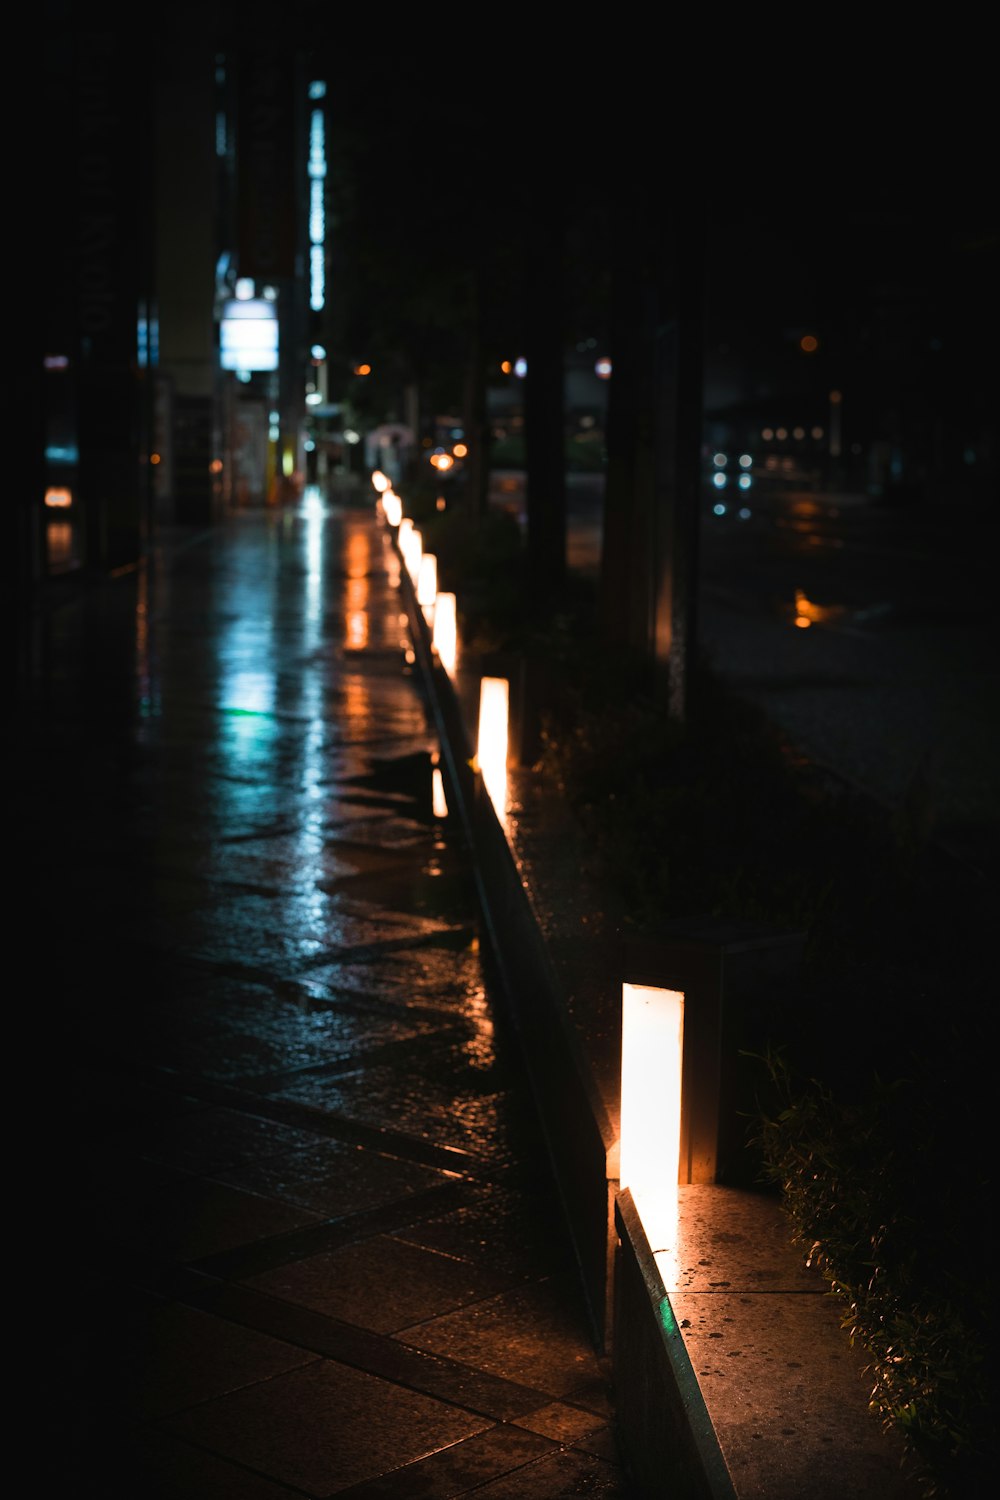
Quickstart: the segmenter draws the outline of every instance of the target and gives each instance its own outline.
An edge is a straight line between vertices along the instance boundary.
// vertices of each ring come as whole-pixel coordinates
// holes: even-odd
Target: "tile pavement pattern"
[[[525,1081],[480,945],[472,872],[457,828],[431,810],[429,756],[435,748],[407,652],[392,559],[369,511],[312,504],[295,513],[245,515],[157,556],[153,565],[57,610],[44,630],[44,663],[8,761],[21,923],[41,925],[29,951],[37,996],[23,1054],[45,1085],[26,1175],[41,1373],[32,1404],[46,1425],[35,1477],[49,1495],[244,1500],[333,1495],[400,1500],[629,1495],[613,1441],[606,1366],[596,1358]]]

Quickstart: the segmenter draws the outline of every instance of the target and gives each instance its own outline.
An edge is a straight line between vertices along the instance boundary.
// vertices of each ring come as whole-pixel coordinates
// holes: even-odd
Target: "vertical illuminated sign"
[[[325,178],[327,169],[324,114],[322,108],[316,107],[310,114],[308,174],[309,178],[310,308],[314,311],[320,311],[325,306]],[[320,100],[325,97],[326,84],[316,80],[309,85],[310,100]]]

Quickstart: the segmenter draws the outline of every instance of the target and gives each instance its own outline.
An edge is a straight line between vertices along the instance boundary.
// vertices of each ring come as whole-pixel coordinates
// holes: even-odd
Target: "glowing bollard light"
[[[506,814],[509,696],[509,682],[503,678],[484,677],[481,681],[477,757],[484,784],[498,817],[503,821]]]
[[[449,676],[454,676],[457,658],[457,639],[456,596],[452,593],[438,593],[436,601],[434,615],[432,644],[440,662]]]
[[[409,535],[407,564],[412,584],[416,587],[419,575],[423,552],[422,535],[418,528],[414,527]]]
[[[439,767],[434,767],[432,775],[432,810],[434,818],[448,818],[448,807],[444,787],[442,773]]]
[[[398,527],[397,538],[399,549],[408,572],[410,571],[410,554],[411,538],[415,528],[412,519],[403,516]]]
[[[375,490],[382,494],[391,489],[391,482],[387,476],[380,470],[375,470],[371,476],[371,481]]]
[[[381,504],[386,521],[390,526],[399,528],[403,519],[402,502],[399,496],[390,488],[382,495]]]
[[[427,612],[428,608],[433,609],[437,595],[437,560],[435,555],[430,553],[422,553],[416,587],[418,604]]]
[[[622,1046],[619,1184],[630,1189],[652,1252],[663,1254],[676,1250],[681,1133],[681,1094],[684,1034],[684,995],[681,991],[624,983],[622,994]]]
[[[408,574],[415,586],[418,577],[422,550],[422,540],[420,532],[409,517],[402,517],[398,531],[398,542]]]

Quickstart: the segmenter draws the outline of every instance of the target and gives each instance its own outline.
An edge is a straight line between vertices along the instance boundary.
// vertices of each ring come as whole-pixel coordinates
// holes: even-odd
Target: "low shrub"
[[[937,1069],[885,1084],[875,1077],[855,1100],[841,1099],[822,1081],[796,1079],[779,1053],[765,1058],[771,1094],[755,1128],[770,1179],[779,1186],[796,1240],[825,1277],[842,1306],[842,1324],[851,1340],[864,1350],[873,1383],[870,1400],[885,1424],[901,1434],[928,1495],[959,1498],[986,1495],[993,1488],[993,1402],[989,1395],[996,1294],[972,1251],[985,1201],[977,1194],[970,1204],[965,1160],[973,1139],[959,1140],[953,1094],[941,1101],[941,1072]],[[965,1120],[977,1129],[985,1120]]]

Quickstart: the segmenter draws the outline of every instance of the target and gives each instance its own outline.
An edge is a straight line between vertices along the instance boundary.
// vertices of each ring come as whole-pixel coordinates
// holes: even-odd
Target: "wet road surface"
[[[35,1400],[48,1432],[32,1480],[51,1494],[279,1500],[279,1496],[490,1497],[626,1496],[612,1438],[606,1366],[596,1357],[523,1072],[492,988],[468,856],[454,822],[431,812],[432,737],[411,668],[392,562],[370,510],[327,508],[310,495],[297,512],[249,514],[160,550],[152,563],[52,614],[42,676],[8,752],[18,894],[15,928],[29,1028],[16,1053],[38,1094],[27,1122],[23,1211],[39,1371]]]
[[[954,507],[913,511],[877,507],[864,497],[793,493],[751,499],[745,519],[732,504],[718,517],[706,508],[702,529],[702,579],[699,632],[712,663],[735,690],[757,701],[808,754],[889,807],[915,807],[928,837],[977,869],[997,873],[1000,812],[996,767],[1000,758],[1000,644],[993,577],[997,520],[993,515]]]
[[[733,690],[758,703],[809,757],[889,808],[912,807],[927,837],[975,870],[995,876],[1000,870],[1000,629],[996,607],[997,513],[959,503],[917,508],[879,506],[864,495],[778,490],[763,484],[738,497],[714,491],[702,501],[698,638],[704,655]],[[602,477],[572,474],[567,485],[567,563],[580,576],[597,580],[600,574]],[[524,475],[516,470],[494,473],[490,501],[524,517]]]

